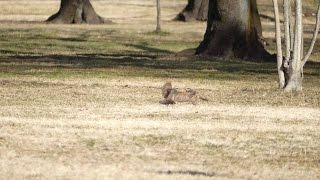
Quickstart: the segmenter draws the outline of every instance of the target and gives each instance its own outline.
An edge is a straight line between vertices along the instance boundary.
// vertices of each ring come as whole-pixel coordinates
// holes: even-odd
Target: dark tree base
[[[256,4],[256,0],[225,0],[221,1],[217,0],[210,0],[209,5],[209,11],[207,24],[207,28],[204,39],[196,50],[196,54],[203,55],[229,57],[252,60],[262,60],[271,61],[275,60],[275,56],[270,54],[265,49],[261,37],[261,25]],[[234,11],[230,11],[231,8]]]
[[[187,22],[188,21],[197,20],[202,21],[206,21],[208,17],[208,12],[209,0],[188,0],[188,4],[187,5],[174,19],[174,20]]]
[[[210,56],[215,56],[231,58],[237,58],[246,60],[265,61],[276,61],[276,56],[269,53],[265,48],[262,41],[256,38],[255,41],[247,42],[246,36],[241,36],[239,32],[232,28],[228,30],[225,29],[217,30],[213,35],[212,32],[208,33],[204,40],[200,44],[196,49],[195,54],[199,55]],[[231,33],[234,36],[230,36]]]
[[[96,13],[89,0],[62,0],[61,3],[60,10],[55,14],[48,18],[47,22],[51,23],[62,24],[79,24],[83,23],[92,24],[97,24],[110,23],[112,22],[101,17]]]

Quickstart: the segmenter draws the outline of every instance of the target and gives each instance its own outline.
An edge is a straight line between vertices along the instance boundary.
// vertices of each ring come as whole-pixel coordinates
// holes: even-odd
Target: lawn
[[[304,91],[300,93],[285,93],[277,89],[277,79],[276,64],[272,62],[263,62],[195,56],[184,50],[197,47],[202,39],[206,26],[204,22],[181,23],[170,20],[184,7],[185,0],[163,0],[163,34],[152,33],[155,29],[155,2],[144,0],[116,1],[112,0],[92,1],[98,13],[104,17],[108,17],[115,23],[107,25],[51,25],[42,22],[59,8],[58,0],[32,1],[2,0],[0,5],[0,179],[201,179],[320,179],[320,47],[318,43],[310,62],[306,66],[304,80]],[[167,81],[171,81],[175,87],[191,87],[210,100],[196,105],[185,103],[167,106],[158,103],[162,100],[160,87]],[[275,52],[272,21],[262,18],[264,29],[264,35],[270,44],[267,48],[271,52]],[[270,2],[260,1],[261,14],[269,15],[272,11]],[[308,21],[313,22],[309,16]]]

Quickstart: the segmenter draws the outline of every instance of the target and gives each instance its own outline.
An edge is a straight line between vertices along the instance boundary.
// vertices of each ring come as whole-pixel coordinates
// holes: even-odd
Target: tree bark
[[[157,21],[156,32],[159,32],[157,33],[161,32],[161,4],[160,0],[157,0],[156,4],[157,2]]]
[[[255,59],[272,60],[276,58],[269,54],[265,49],[261,38],[262,34],[260,18],[258,12],[256,0],[210,0],[207,27],[204,39],[196,50],[196,54],[234,57],[244,59]]]
[[[279,88],[282,89],[285,87],[285,74],[283,66],[283,55],[282,51],[281,32],[281,27],[279,10],[278,6],[278,2],[277,0],[273,0],[274,12],[275,21],[276,37],[277,56],[277,69],[279,77]],[[286,23],[289,23],[289,20],[288,22],[286,17],[284,18]],[[286,36],[286,44],[287,46],[287,41],[288,39]],[[284,6],[284,8],[288,8],[288,6]],[[287,0],[284,0],[284,2],[285,4]],[[286,12],[285,10],[284,12]],[[285,29],[287,29],[286,27]],[[290,42],[289,43],[290,45]],[[290,52],[290,49],[289,50]]]
[[[294,38],[293,55],[289,68],[289,76],[286,87],[283,89],[286,91],[301,91],[302,89],[302,77],[303,79],[302,72],[302,67],[303,69],[302,62],[303,54],[302,50],[303,42],[303,33],[302,12],[302,5],[301,0],[295,0],[295,29]]]
[[[61,0],[60,10],[55,14],[48,18],[47,22],[61,24],[78,24],[82,23],[93,24],[99,24],[112,22],[99,16],[95,11],[92,5],[89,0]]]
[[[294,13],[292,11],[291,4],[293,0],[283,0],[284,16],[284,20],[285,50],[286,48],[285,58],[282,57],[281,33],[280,26],[279,14],[278,9],[278,4],[277,0],[273,0],[275,17],[276,33],[277,44],[278,64],[279,81],[280,87],[284,90],[289,92],[294,91],[302,91],[303,73],[303,69],[305,64],[309,58],[312,52],[319,32],[320,24],[320,1],[318,5],[316,23],[315,28],[312,40],[306,54],[303,49],[304,41],[302,7],[302,0],[294,0],[295,9]],[[290,14],[295,15],[290,18]]]
[[[203,21],[207,20],[208,16],[208,14],[209,0],[188,0],[188,4],[187,5],[175,18],[175,20],[181,21],[185,21],[198,20]]]

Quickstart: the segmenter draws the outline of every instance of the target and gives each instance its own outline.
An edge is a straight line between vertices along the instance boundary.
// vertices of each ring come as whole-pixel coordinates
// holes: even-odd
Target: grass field
[[[185,0],[163,0],[163,23],[164,33],[155,34],[155,10],[153,1],[141,0],[122,1],[118,0],[91,1],[99,14],[112,20],[115,24],[105,25],[50,25],[41,22],[58,10],[59,0],[37,0],[0,0],[0,179],[182,179],[320,179],[320,47],[318,42],[315,52],[305,70],[304,89],[303,93],[283,93],[277,89],[276,64],[216,58],[204,58],[193,56],[182,56],[177,53],[186,49],[197,47],[203,36],[206,24],[202,22],[181,23],[170,20],[184,7]],[[160,87],[167,81],[172,81],[175,87],[192,87],[210,100],[195,106],[190,104],[177,104],[173,106],[163,106],[157,102],[162,99]],[[270,43],[269,51],[274,52],[273,28],[272,22],[263,18],[264,35]],[[259,1],[262,15],[272,14],[271,2]],[[310,17],[305,21],[312,22]]]

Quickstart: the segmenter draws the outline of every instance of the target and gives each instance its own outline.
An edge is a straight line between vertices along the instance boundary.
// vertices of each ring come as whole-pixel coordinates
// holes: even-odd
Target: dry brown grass
[[[53,179],[57,178],[86,179],[122,178],[127,179],[168,179],[185,178],[189,179],[208,178],[222,178],[305,179],[319,179],[319,160],[320,137],[319,128],[320,110],[311,108],[259,106],[241,105],[231,105],[214,102],[204,103],[197,106],[182,104],[174,106],[162,106],[156,102],[161,98],[160,90],[163,80],[159,79],[123,79],[119,78],[104,80],[93,79],[83,80],[78,79],[54,80],[32,78],[2,79],[1,93],[0,132],[0,174],[2,178],[28,178]],[[206,82],[201,86],[196,81],[192,82],[184,80],[179,83],[193,85],[202,87],[204,92],[209,94],[209,98],[213,98],[209,92],[222,90],[226,86],[214,81]]]
[[[274,65],[234,61],[215,60],[211,62],[190,60],[175,62],[163,60],[143,60],[147,65],[139,65],[139,59],[124,60],[113,56],[119,52],[127,56],[130,51],[146,57],[150,52],[119,45],[100,47],[99,41],[131,41],[120,37],[131,38],[135,41],[157,42],[162,41],[156,48],[168,50],[172,41],[180,46],[171,52],[179,51],[185,43],[197,43],[201,38],[205,24],[195,22],[188,24],[167,21],[183,6],[183,1],[175,1],[165,0],[164,16],[166,21],[164,25],[169,34],[161,37],[146,34],[154,29],[152,17],[153,11],[153,1],[144,6],[140,1],[93,1],[98,12],[106,17],[110,17],[118,24],[97,26],[59,26],[53,25],[11,22],[0,22],[1,33],[8,33],[11,39],[0,36],[5,43],[16,47],[0,57],[0,179],[204,179],[320,179],[320,94],[318,64],[314,62],[314,67],[306,68],[305,91],[300,94],[285,94],[276,90],[276,74],[269,69]],[[59,1],[22,1],[23,6],[15,1],[0,1],[1,20],[43,20],[56,10]],[[157,102],[162,99],[160,87],[169,79],[178,87],[192,87],[211,100],[198,105],[182,104],[165,107]],[[70,42],[66,41],[45,40],[47,37],[68,38],[80,38],[85,31],[88,35],[89,43],[73,42],[67,50],[63,45]],[[69,60],[70,56],[88,51],[92,53],[106,53],[96,57],[85,56],[83,60]],[[29,55],[27,51],[30,43],[42,45],[40,41],[49,41],[50,49],[37,46]],[[31,40],[27,43],[19,40],[21,36],[37,37],[42,31],[44,38]],[[137,14],[136,18],[126,19],[127,14],[121,15],[125,11]],[[114,31],[121,35],[104,35],[105,30]],[[105,10],[120,7],[121,11],[113,12]],[[58,59],[52,58],[49,54],[59,54]],[[32,2],[37,2],[38,8],[31,6]],[[21,11],[29,15],[25,17],[20,16]],[[156,57],[160,51],[151,53]],[[181,30],[176,27],[183,27],[182,33],[177,33]],[[118,66],[111,66],[117,60]]]
[[[197,106],[182,104],[174,106],[162,106],[156,102],[161,98],[160,90],[163,80],[159,79],[117,79],[100,80],[96,79],[84,80],[76,79],[62,80],[54,80],[30,78],[21,79],[2,79],[1,93],[0,150],[0,175],[5,179],[13,177],[49,179],[54,178],[91,179],[116,178],[134,179],[165,178],[226,178],[301,179],[319,179],[319,155],[320,141],[319,124],[320,114],[319,109],[290,107],[282,107],[238,105],[231,105],[214,102],[204,103]],[[210,91],[221,91],[227,87],[219,82],[211,81],[202,83],[203,92],[208,94],[210,99],[214,98]],[[179,83],[197,85],[198,83],[184,80]],[[241,82],[236,85],[241,86]]]

